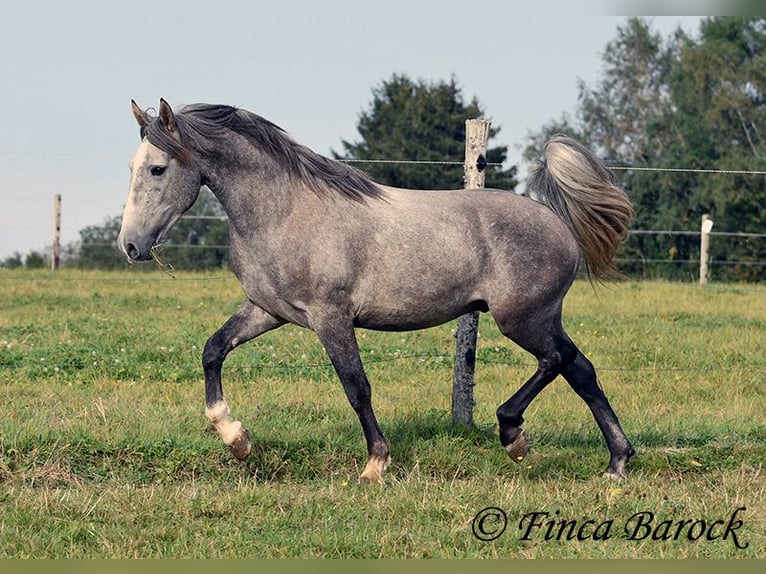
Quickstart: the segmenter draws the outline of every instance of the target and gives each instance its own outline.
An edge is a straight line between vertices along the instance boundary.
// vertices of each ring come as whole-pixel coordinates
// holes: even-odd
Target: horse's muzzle
[[[129,262],[133,263],[136,262],[147,261],[151,259],[151,247],[155,244],[152,242],[142,246],[140,242],[130,240],[121,235],[118,239],[118,247],[126,256]]]
[[[132,243],[127,243],[125,247],[125,253],[130,261],[141,261],[141,253],[139,249]]]

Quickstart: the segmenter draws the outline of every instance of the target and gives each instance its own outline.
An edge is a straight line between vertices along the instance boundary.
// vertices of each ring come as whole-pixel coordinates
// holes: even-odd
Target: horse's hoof
[[[390,456],[382,457],[371,455],[368,460],[365,468],[359,477],[359,482],[363,484],[375,484],[384,485],[384,474],[386,469],[390,463]]]
[[[610,462],[603,476],[615,480],[626,480],[626,467],[631,458],[637,453],[632,446],[628,445],[628,446],[623,453],[614,455],[610,460]]]
[[[373,474],[365,475],[364,473],[359,476],[359,484],[383,485],[384,481],[382,476]]]
[[[627,478],[624,472],[620,473],[615,471],[611,469],[607,469],[602,476],[608,479],[618,481],[623,481]]]
[[[529,450],[529,447],[525,432],[521,428],[517,437],[509,444],[505,446],[506,453],[513,461],[518,463],[523,461]]]
[[[243,427],[237,435],[232,443],[228,445],[233,456],[238,460],[243,460],[247,458],[251,451],[251,443],[249,431]]]
[[[610,479],[619,481],[626,480],[626,470],[627,458],[614,463],[610,463],[603,476]]]

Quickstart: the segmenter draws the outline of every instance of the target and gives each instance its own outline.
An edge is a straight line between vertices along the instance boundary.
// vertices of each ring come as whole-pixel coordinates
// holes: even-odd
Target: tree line
[[[574,116],[563,115],[525,136],[524,161],[535,162],[542,156],[542,145],[552,133],[568,133],[588,145],[612,166],[636,205],[635,229],[698,231],[702,214],[709,214],[717,230],[763,234],[766,217],[766,181],[763,176],[740,173],[766,171],[764,98],[766,94],[766,17],[711,17],[702,20],[698,32],[691,34],[678,29],[667,37],[653,31],[650,20],[629,17],[603,51],[603,72],[593,86],[580,81]],[[370,107],[358,116],[358,141],[342,141],[341,151],[330,150],[334,159],[359,161],[358,166],[382,184],[419,189],[461,188],[466,119],[489,117],[477,98],[466,99],[456,78],[432,82],[396,74],[373,88]],[[205,191],[189,213],[171,232],[164,247],[164,257],[176,267],[197,269],[225,266],[228,262],[228,232],[219,204]],[[696,273],[696,266],[674,263],[699,260],[698,236],[634,234],[624,246],[622,269],[629,275],[687,279]],[[126,265],[113,247],[121,218],[116,216],[80,231],[81,241],[64,248],[62,258],[72,266],[108,268]],[[757,281],[763,278],[766,241],[755,236],[711,242],[713,260],[739,263],[715,268],[716,279]],[[520,193],[517,166],[505,166],[508,148],[495,143],[502,127],[491,127],[486,186]],[[371,159],[456,163],[456,165],[430,164],[363,163]],[[23,264],[18,253],[1,264],[8,266]],[[39,265],[39,252],[31,261]]]
[[[666,39],[652,30],[646,19],[630,18],[603,51],[604,73],[594,87],[581,82],[575,117],[557,118],[530,137],[524,155],[528,161],[538,157],[543,140],[553,132],[567,132],[586,143],[616,168],[636,207],[635,229],[699,231],[702,214],[709,214],[717,230],[758,234],[766,232],[766,180],[763,175],[721,172],[762,172],[766,170],[766,99],[766,18],[718,17],[704,19],[695,37],[679,30]],[[623,251],[623,257],[661,263],[625,265],[628,273],[650,272],[663,277],[685,277],[691,272],[688,266],[666,264],[674,261],[699,260],[699,238],[692,235],[642,235],[633,235]],[[713,260],[739,263],[716,269],[716,279],[759,280],[763,279],[766,244],[763,238],[746,237],[712,241],[710,254]],[[681,169],[719,172],[674,171]]]

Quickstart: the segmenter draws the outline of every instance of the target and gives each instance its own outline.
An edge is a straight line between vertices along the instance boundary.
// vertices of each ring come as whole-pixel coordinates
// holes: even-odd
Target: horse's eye
[[[158,177],[163,175],[167,169],[166,166],[151,166],[150,171],[151,175],[154,176]]]

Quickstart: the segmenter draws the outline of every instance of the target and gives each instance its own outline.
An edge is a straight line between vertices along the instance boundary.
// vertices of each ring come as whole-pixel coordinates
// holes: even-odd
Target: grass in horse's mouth
[[[172,264],[166,262],[161,259],[159,255],[160,247],[159,245],[153,245],[150,250],[150,255],[153,261],[156,263],[160,270],[164,272],[172,278],[175,279],[173,272],[175,270]]]

